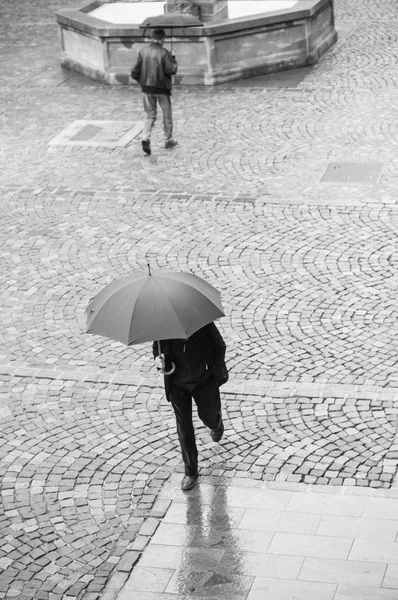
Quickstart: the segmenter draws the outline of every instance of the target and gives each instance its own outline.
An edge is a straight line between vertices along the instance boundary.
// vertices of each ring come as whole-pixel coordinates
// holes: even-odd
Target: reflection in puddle
[[[242,517],[241,510],[228,506],[227,497],[227,488],[223,486],[216,486],[211,489],[211,494],[206,493],[204,498],[199,485],[195,492],[187,496],[184,522],[190,527],[195,526],[195,534],[183,554],[181,562],[165,591],[172,594],[180,594],[186,599],[197,596],[221,599],[246,597],[252,582],[252,578],[245,576],[244,559],[244,552],[240,545],[237,525]]]

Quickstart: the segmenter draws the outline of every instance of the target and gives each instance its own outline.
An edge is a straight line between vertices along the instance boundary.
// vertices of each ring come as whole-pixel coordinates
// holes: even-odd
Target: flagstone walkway
[[[167,511],[117,599],[124,600],[138,597],[144,600],[222,599],[235,600],[368,600],[397,598],[398,574],[398,527],[397,490],[376,494],[369,489],[283,484],[262,484],[252,480],[235,478],[227,482],[212,477],[209,483],[202,483],[188,494],[179,491],[179,479],[173,475],[160,493],[158,500]],[[104,598],[115,597],[110,584]]]

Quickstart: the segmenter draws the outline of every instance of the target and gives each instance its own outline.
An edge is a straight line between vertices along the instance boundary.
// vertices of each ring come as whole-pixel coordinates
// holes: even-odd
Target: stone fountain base
[[[334,25],[333,0],[301,0],[295,6],[289,9],[217,22],[206,22],[203,27],[173,29],[173,47],[179,63],[179,71],[175,79],[175,84],[208,86],[314,64],[338,40]],[[60,27],[62,51],[61,64],[90,78],[110,84],[135,84],[129,75],[139,50],[148,42],[138,24],[120,25],[105,21],[89,14],[102,5],[98,0],[74,9],[59,10],[56,17]],[[170,47],[167,40],[166,47]]]

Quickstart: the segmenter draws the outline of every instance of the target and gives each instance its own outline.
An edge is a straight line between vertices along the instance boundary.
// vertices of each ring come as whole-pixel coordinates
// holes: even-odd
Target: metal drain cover
[[[80,146],[103,147],[124,147],[134,139],[139,134],[143,127],[144,121],[133,122],[115,121],[98,121],[76,120],[70,124],[62,132],[49,142],[49,146]]]
[[[373,184],[378,182],[384,165],[383,163],[349,162],[342,162],[340,163],[330,163],[327,168],[321,180],[324,183],[352,183]]]

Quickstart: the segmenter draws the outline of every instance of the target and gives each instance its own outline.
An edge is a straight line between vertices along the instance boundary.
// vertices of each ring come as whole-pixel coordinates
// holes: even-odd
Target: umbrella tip
[[[151,264],[147,263],[148,271],[149,276],[151,276],[151,270],[150,265]]]

